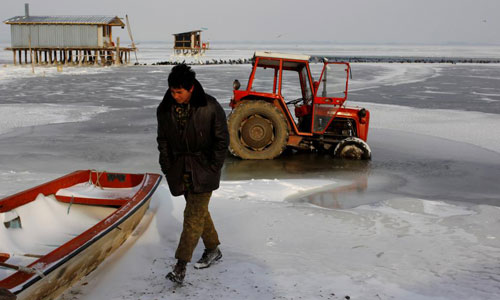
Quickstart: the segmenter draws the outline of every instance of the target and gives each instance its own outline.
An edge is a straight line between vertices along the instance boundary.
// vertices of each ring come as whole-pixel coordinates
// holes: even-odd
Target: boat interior
[[[139,190],[145,174],[118,174],[88,171],[81,173],[51,182],[0,200],[0,281],[16,272],[20,268],[27,266],[53,251],[108,217],[134,197]]]

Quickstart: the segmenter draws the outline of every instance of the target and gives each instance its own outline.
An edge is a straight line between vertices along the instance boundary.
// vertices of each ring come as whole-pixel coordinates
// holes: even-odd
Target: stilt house
[[[193,31],[174,34],[174,51],[176,55],[194,55],[203,54],[208,47],[208,43],[202,43],[201,38],[201,30],[197,30]]]
[[[32,63],[37,64],[90,64],[110,65],[130,62],[130,52],[136,50],[132,48],[120,47],[118,38],[115,43],[112,36],[112,28],[118,26],[124,29],[125,25],[119,17],[105,16],[29,16],[29,4],[25,4],[25,16],[18,16],[5,20],[4,23],[11,26],[11,47],[5,49],[12,51],[14,64]]]

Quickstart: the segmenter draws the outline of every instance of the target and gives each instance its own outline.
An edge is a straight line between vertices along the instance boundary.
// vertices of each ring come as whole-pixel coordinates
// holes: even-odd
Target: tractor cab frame
[[[325,151],[330,151],[334,156],[346,158],[367,159],[371,158],[371,151],[366,143],[370,116],[369,111],[363,108],[347,108],[344,104],[347,98],[349,77],[351,69],[348,62],[329,62],[325,60],[318,81],[314,81],[309,62],[310,57],[305,55],[275,53],[271,52],[256,52],[253,61],[253,67],[245,90],[240,90],[239,81],[235,80],[233,95],[230,105],[233,109],[228,119],[231,142],[230,149],[233,154],[245,159],[271,159],[279,155],[287,147]]]

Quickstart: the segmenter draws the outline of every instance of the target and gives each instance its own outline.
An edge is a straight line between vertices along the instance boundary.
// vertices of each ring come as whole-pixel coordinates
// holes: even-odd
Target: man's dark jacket
[[[175,102],[169,88],[157,110],[158,128],[157,142],[160,153],[159,160],[162,171],[165,175],[172,195],[177,196],[184,194],[183,173],[190,168],[194,193],[211,192],[219,187],[222,166],[227,153],[229,138],[225,114],[222,108],[215,98],[205,93],[200,83],[195,79],[194,89],[189,102],[192,111],[186,125],[184,136],[181,136],[181,131],[174,115]]]

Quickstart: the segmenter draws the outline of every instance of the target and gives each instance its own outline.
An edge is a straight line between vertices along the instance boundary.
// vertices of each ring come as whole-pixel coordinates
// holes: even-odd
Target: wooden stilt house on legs
[[[196,30],[194,31],[186,32],[174,34],[174,51],[175,55],[198,55],[203,54],[208,48],[208,43],[201,42],[201,30]]]
[[[5,49],[13,52],[13,64],[29,64],[33,63],[39,65],[65,64],[82,65],[99,65],[126,64],[130,62],[130,52],[137,49],[119,46],[119,38],[114,42],[112,34],[112,28],[118,26],[124,29],[125,25],[119,17],[101,16],[30,16],[27,3],[25,9],[25,16],[16,16],[3,22],[11,26],[11,47]]]

